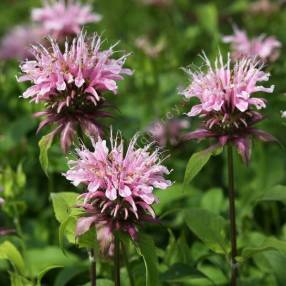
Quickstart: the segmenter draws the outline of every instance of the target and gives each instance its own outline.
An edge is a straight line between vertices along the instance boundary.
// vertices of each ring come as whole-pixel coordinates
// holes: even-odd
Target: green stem
[[[96,262],[95,251],[96,250],[92,249],[89,251],[90,267],[90,274],[91,286],[96,286]]]
[[[123,256],[124,260],[128,275],[130,283],[130,286],[135,286],[135,282],[133,277],[131,267],[128,259],[127,250],[124,244],[122,244],[122,248]]]
[[[24,240],[24,236],[20,222],[20,216],[17,208],[13,202],[14,218],[14,220],[13,220],[16,230],[17,234]]]
[[[235,202],[234,180],[234,173],[233,154],[232,145],[230,144],[229,143],[227,152],[228,156],[228,175],[229,191],[228,195],[229,201],[229,210],[230,228],[231,250],[231,286],[235,286],[237,285],[237,281],[238,271],[236,259],[237,253],[237,238],[236,223]]]
[[[115,236],[114,256],[114,270],[115,268],[114,274],[114,278],[115,286],[120,286],[120,240],[117,234]]]

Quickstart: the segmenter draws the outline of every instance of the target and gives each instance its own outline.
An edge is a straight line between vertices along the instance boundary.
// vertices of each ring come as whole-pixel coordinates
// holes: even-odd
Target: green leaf
[[[26,279],[26,278],[13,272],[12,274],[10,271],[9,275],[10,273],[10,278],[11,286],[34,286],[34,284]]]
[[[43,136],[39,142],[40,154],[39,159],[43,170],[48,177],[48,170],[49,162],[48,155],[48,151],[50,148],[53,141],[54,136],[52,133],[46,134],[48,135]]]
[[[138,238],[136,246],[136,248],[138,252],[143,258],[145,266],[146,272],[146,286],[155,286],[153,285],[160,286],[161,284],[159,278],[158,267],[158,263],[156,253],[156,248],[153,240],[151,237],[141,233]]]
[[[69,283],[72,279],[80,274],[88,271],[88,265],[89,264],[85,265],[81,261],[79,265],[75,265],[71,267],[66,267],[60,271],[60,272],[57,276],[55,281],[54,286],[64,286]]]
[[[75,232],[76,222],[74,217],[70,216],[63,222],[62,222],[59,228],[59,245],[63,252],[64,252],[64,238],[66,237],[69,242],[74,243],[76,242],[75,236]]]
[[[97,286],[114,286],[114,282],[110,280],[106,279],[98,279],[97,282]],[[91,286],[91,283],[86,283],[88,284],[84,284],[83,286]]]
[[[45,274],[49,272],[51,270],[59,268],[60,268],[64,267],[60,265],[52,265],[47,267],[41,271],[40,272],[38,275],[37,280],[37,285],[35,286],[41,286],[41,281]]]
[[[38,277],[40,273],[46,270],[50,267],[54,265],[60,265],[63,267],[69,267],[73,265],[79,261],[77,256],[69,252],[64,253],[57,247],[51,246],[46,247],[30,249],[26,251],[26,259],[27,265],[30,269],[30,271],[33,277]]]
[[[23,170],[23,168],[22,164],[19,164],[17,168],[16,175],[16,179],[17,185],[21,188],[23,188],[25,186],[26,182],[26,176]]]
[[[99,250],[97,240],[96,231],[95,227],[92,227],[91,229],[82,235],[78,238],[78,244],[79,248],[96,248],[97,253],[99,253]]]
[[[198,152],[193,154],[189,160],[185,171],[184,182],[184,187],[192,181],[195,177],[201,170],[209,160],[212,155],[214,155],[218,154],[216,153],[221,151],[221,147],[220,149],[214,151],[214,150],[209,149]]]
[[[209,33],[213,35],[216,35],[218,32],[218,12],[216,6],[213,4],[203,4],[205,5],[200,5],[197,11],[198,19],[202,27]]]
[[[71,209],[75,206],[77,199],[78,195],[77,193],[69,192],[64,192],[60,193],[52,193],[51,196],[53,207],[55,214],[57,220],[61,223],[65,222],[72,213],[73,209]]]
[[[189,196],[184,192],[183,191],[183,185],[178,183],[176,183],[170,187],[169,188],[164,190],[160,190],[156,192],[156,196],[160,199],[159,200],[160,203],[154,205],[154,209],[157,214],[160,214],[167,206],[171,204],[175,201],[186,197]]]
[[[190,279],[199,279],[204,278],[208,280],[209,280],[209,278],[201,272],[193,268],[189,265],[181,263],[177,263],[173,265],[166,271],[166,272],[161,275],[161,280],[165,282],[174,283],[181,283],[186,282]]]
[[[204,209],[194,208],[185,212],[185,217],[186,223],[192,232],[196,235],[212,250],[217,253],[227,254],[228,250],[228,246],[226,242],[225,236],[225,229],[227,222],[223,217]]]
[[[271,237],[272,238],[266,238],[259,246],[249,247],[244,248],[242,252],[242,256],[243,260],[245,260],[261,252],[272,250],[275,250],[283,253],[286,254],[286,241],[279,240],[275,238]]]
[[[286,186],[281,185],[277,185],[269,190],[265,191],[262,195],[258,197],[257,202],[268,201],[280,201],[284,203],[286,203]]]
[[[202,198],[201,205],[202,208],[208,210],[217,214],[224,210],[224,206],[225,206],[224,202],[224,198],[222,189],[218,188],[214,188],[209,190],[205,193],[204,194]]]
[[[0,259],[7,260],[11,263],[17,272],[23,275],[25,274],[25,264],[21,254],[20,253],[17,249],[12,243],[8,241],[4,241],[0,246]]]

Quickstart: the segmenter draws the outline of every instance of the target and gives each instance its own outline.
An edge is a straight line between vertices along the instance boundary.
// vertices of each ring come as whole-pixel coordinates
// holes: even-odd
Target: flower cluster
[[[91,23],[95,23],[101,20],[102,17],[98,14],[92,13],[91,6],[87,4],[83,5],[75,0],[57,0],[53,1],[43,1],[43,8],[34,8],[32,11],[32,24],[24,26],[18,26],[14,28],[2,39],[0,49],[0,58],[3,59],[14,59],[12,58],[23,59],[32,58],[32,54],[30,50],[31,46],[40,43],[44,45],[46,44],[45,37],[50,36],[62,42],[64,41],[66,37],[78,35],[85,24]]]
[[[176,146],[181,142],[183,135],[183,130],[189,127],[189,121],[181,119],[176,118],[164,121],[157,121],[153,123],[147,128],[147,132],[151,135],[152,139],[161,147],[164,147],[168,145],[175,146]]]
[[[83,202],[78,206],[84,210],[85,215],[78,220],[77,229],[77,234],[80,235],[84,233],[94,225],[102,225],[112,230],[121,230],[129,234],[131,238],[136,239],[137,229],[137,225],[145,221],[153,221],[156,216],[151,206],[158,201],[153,192],[154,188],[165,189],[172,184],[163,177],[169,173],[167,168],[162,165],[159,156],[158,150],[151,152],[150,145],[140,148],[136,148],[137,136],[133,137],[125,153],[123,140],[117,137],[113,139],[111,134],[110,142],[111,146],[110,150],[106,145],[106,141],[99,138],[97,142],[92,141],[94,151],[90,151],[84,146],[76,150],[78,158],[69,162],[70,168],[65,175],[68,180],[72,182],[75,186],[82,184],[87,187],[87,192],[81,195]]]
[[[269,74],[262,71],[262,65],[253,59],[247,58],[237,61],[233,65],[229,57],[226,63],[223,62],[222,55],[216,59],[214,67],[205,56],[205,60],[207,71],[205,72],[200,71],[196,72],[188,71],[191,78],[191,84],[181,93],[187,98],[195,97],[201,102],[193,107],[187,115],[190,117],[199,116],[203,118],[203,128],[185,135],[185,139],[191,139],[216,138],[221,145],[231,142],[235,145],[246,162],[250,159],[250,137],[253,136],[263,141],[269,141],[274,139],[271,135],[261,130],[254,128],[253,125],[262,120],[263,116],[257,111],[266,107],[266,99],[254,97],[253,95],[258,92],[273,93],[274,86],[264,87],[258,83],[269,80]]]
[[[117,59],[112,58],[114,52],[112,47],[107,50],[101,50],[101,38],[95,35],[89,40],[82,32],[70,45],[66,41],[64,53],[62,52],[58,44],[51,40],[51,51],[42,46],[35,46],[33,49],[35,60],[27,60],[21,65],[22,75],[17,79],[21,82],[29,81],[32,85],[23,94],[23,98],[27,98],[36,103],[45,103],[45,111],[37,113],[36,116],[44,116],[45,118],[39,126],[39,130],[45,126],[52,124],[57,125],[52,134],[61,133],[61,145],[64,152],[68,149],[79,126],[84,133],[95,136],[101,133],[101,125],[98,121],[101,117],[105,117],[111,114],[103,110],[106,105],[103,93],[109,91],[115,94],[118,88],[117,81],[123,79],[123,75],[132,73],[131,70],[123,68],[127,55],[124,55]]]
[[[264,35],[259,36],[252,39],[249,39],[245,31],[234,28],[234,35],[228,36],[224,36],[222,40],[226,43],[231,43],[232,55],[233,59],[237,60],[242,59],[245,57],[258,58],[265,62],[270,61],[274,61],[278,58],[279,54],[279,48],[281,47],[281,43],[273,36],[267,37]]]
[[[91,11],[91,6],[87,4],[83,5],[73,0],[59,0],[51,2],[45,1],[42,8],[34,8],[32,11],[32,20],[37,23],[45,30],[47,34],[57,38],[61,38],[65,37],[69,35],[76,35],[80,33],[82,27],[86,24],[94,22],[94,23],[99,22],[102,18],[102,16]]]
[[[45,36],[43,30],[36,27],[30,26],[17,26],[11,30],[9,34],[6,35],[2,40],[0,50],[0,59],[11,59],[15,58],[20,59],[31,58],[32,55],[28,47],[33,43],[39,42],[41,38]]]

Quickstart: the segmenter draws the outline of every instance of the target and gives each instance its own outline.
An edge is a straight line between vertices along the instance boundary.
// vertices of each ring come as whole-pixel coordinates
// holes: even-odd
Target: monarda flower
[[[61,147],[66,152],[80,128],[82,132],[89,135],[98,136],[102,131],[100,119],[111,115],[104,110],[107,104],[103,95],[104,92],[111,92],[116,94],[118,89],[117,81],[122,80],[124,74],[131,75],[131,70],[123,68],[127,55],[124,55],[117,59],[112,58],[114,52],[113,50],[114,46],[106,50],[100,50],[101,44],[101,39],[97,35],[88,40],[82,32],[70,45],[67,41],[63,53],[58,44],[50,39],[51,48],[48,49],[42,46],[34,46],[33,49],[35,60],[27,60],[20,67],[23,74],[17,79],[21,82],[29,81],[32,85],[23,94],[24,98],[31,99],[32,102],[44,104],[45,110],[36,114],[36,116],[43,116],[44,120],[40,124],[38,130],[42,129],[45,125],[52,125],[56,128],[49,134],[53,135],[61,133]]]
[[[161,189],[165,189],[171,185],[170,181],[163,177],[169,173],[167,168],[163,166],[159,156],[158,150],[150,151],[151,145],[146,146],[142,148],[136,148],[137,136],[132,139],[125,153],[123,140],[117,137],[114,140],[111,135],[110,144],[110,148],[107,147],[106,141],[99,138],[96,143],[92,138],[93,151],[89,150],[84,146],[76,150],[77,156],[76,160],[69,161],[69,169],[65,175],[67,179],[77,186],[81,184],[87,187],[87,192],[81,195],[82,203],[79,203],[79,207],[84,211],[84,215],[78,220],[77,227],[77,235],[81,235],[87,231],[93,226],[104,226],[105,235],[109,237],[110,231],[122,231],[127,233],[132,239],[136,239],[137,227],[145,221],[154,221],[155,215],[152,205],[158,201],[153,192],[155,188]]]
[[[262,71],[262,65],[258,62],[252,59],[243,59],[232,63],[229,57],[226,63],[223,62],[222,56],[218,57],[213,66],[209,61],[205,55],[206,72],[199,71],[195,72],[188,70],[191,80],[191,84],[181,93],[187,98],[195,97],[199,100],[199,104],[193,106],[191,110],[187,115],[191,117],[199,116],[202,120],[202,128],[186,135],[184,139],[194,139],[215,138],[219,145],[223,146],[228,143],[234,144],[245,162],[249,161],[251,153],[251,136],[263,141],[271,141],[275,139],[269,134],[261,130],[254,128],[255,124],[263,120],[263,116],[257,111],[266,107],[266,100],[253,95],[259,92],[272,93],[275,87],[264,87],[258,83],[269,80],[269,74]]]
[[[189,121],[182,119],[175,118],[170,120],[162,121],[156,121],[151,124],[147,129],[147,131],[150,135],[153,140],[161,147],[166,147],[167,145],[176,146],[180,143],[182,142],[183,134],[183,130],[189,127]]]
[[[231,43],[232,54],[231,54],[233,59],[238,60],[244,58],[244,57],[257,58],[265,62],[269,61],[272,62],[276,60],[279,56],[279,51],[281,44],[274,36],[268,37],[261,35],[252,39],[249,39],[245,31],[234,28],[234,35],[228,36],[223,36],[223,41],[226,43]]]
[[[98,22],[103,18],[98,14],[91,12],[91,6],[87,4],[83,5],[78,2],[74,0],[59,0],[57,1],[43,1],[43,8],[34,8],[32,11],[32,20],[37,23],[46,30],[46,33],[56,38],[64,38],[67,36],[73,36],[79,34],[83,26],[89,23]]]
[[[279,9],[279,7],[282,2],[281,0],[281,3],[275,3],[274,1],[264,0],[257,0],[249,5],[249,12],[257,15],[258,14],[270,15],[273,13],[277,12]]]
[[[32,26],[17,26],[7,33],[4,37],[1,42],[0,49],[0,59],[4,60],[11,59],[18,59],[23,60],[28,58],[28,59],[32,58],[32,54],[30,50],[30,46],[37,43],[41,41],[45,34],[45,32],[40,28]]]

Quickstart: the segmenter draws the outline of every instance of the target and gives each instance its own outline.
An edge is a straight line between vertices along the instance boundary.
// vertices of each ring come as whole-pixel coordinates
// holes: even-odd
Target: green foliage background
[[[92,2],[96,11],[103,15],[103,20],[98,24],[88,26],[88,31],[102,34],[108,46],[120,40],[119,48],[132,53],[126,64],[135,71],[135,75],[120,82],[119,97],[110,96],[119,110],[113,123],[114,129],[121,129],[124,137],[129,138],[137,131],[143,131],[153,120],[182,115],[190,109],[191,104],[184,106],[177,89],[187,84],[187,77],[180,68],[193,64],[198,65],[202,62],[199,56],[202,50],[211,58],[215,57],[219,50],[226,55],[228,47],[220,41],[222,35],[231,34],[233,22],[253,36],[261,34],[275,35],[282,43],[281,55],[277,61],[266,68],[272,75],[269,83],[276,86],[274,94],[267,95],[268,105],[265,111],[267,118],[261,127],[270,132],[280,140],[281,146],[254,142],[252,160],[247,168],[239,158],[235,158],[235,175],[237,194],[237,217],[239,234],[240,272],[240,285],[284,286],[286,279],[286,234],[285,213],[286,191],[285,125],[279,111],[286,109],[286,56],[285,52],[286,38],[286,6],[271,15],[254,15],[249,13],[248,8],[251,1],[244,0],[228,1],[174,0],[173,6],[162,8],[145,6],[134,0],[97,0]],[[15,76],[19,73],[18,62],[0,62],[0,184],[5,191],[6,204],[0,214],[1,226],[17,229],[22,238],[12,235],[0,238],[0,242],[10,240],[24,256],[25,262],[16,257],[18,274],[13,274],[15,285],[32,285],[17,276],[22,271],[34,281],[47,266],[64,266],[49,271],[42,281],[42,285],[83,285],[88,282],[88,260],[85,251],[66,243],[66,254],[59,248],[58,235],[58,224],[54,217],[50,193],[77,191],[60,175],[67,169],[66,160],[55,143],[50,151],[49,179],[40,168],[38,142],[43,134],[35,135],[37,120],[31,115],[40,108],[19,97],[26,86],[17,82]],[[145,227],[145,232],[154,238],[156,249],[152,257],[157,257],[161,284],[166,285],[228,285],[229,264],[225,258],[229,252],[227,225],[226,171],[224,154],[212,157],[199,174],[188,185],[183,185],[184,172],[189,158],[192,154],[205,148],[205,143],[189,142],[177,148],[168,148],[170,156],[166,162],[174,170],[171,176],[176,183],[168,190],[158,192],[161,202],[155,209],[161,218],[161,225]],[[0,4],[0,34],[4,35],[12,26],[29,21],[31,7],[41,5],[39,0],[2,0]],[[136,40],[141,35],[148,35],[153,43],[164,42],[165,48],[158,58],[150,58],[134,45]],[[133,278],[137,286],[145,285],[145,275],[144,262],[131,246],[129,252]],[[98,270],[100,279],[112,279],[112,263],[104,259]],[[8,271],[11,267],[6,261],[0,261],[0,285],[10,285]],[[122,267],[123,285],[128,285],[127,269]],[[109,285],[107,280],[102,280],[99,285]],[[198,122],[191,122],[193,130]],[[6,250],[12,247],[6,244]]]

